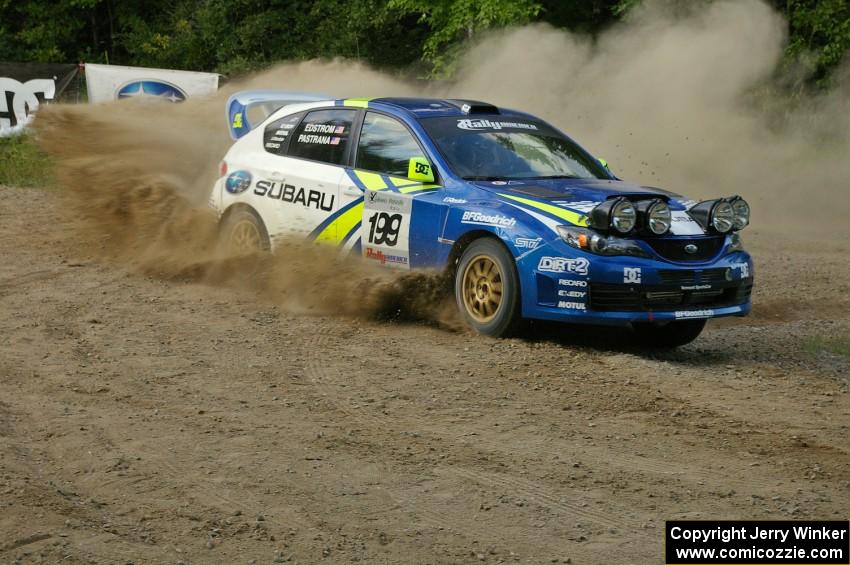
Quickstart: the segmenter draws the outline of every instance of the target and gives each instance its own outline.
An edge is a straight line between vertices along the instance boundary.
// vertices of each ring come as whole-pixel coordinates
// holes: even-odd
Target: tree
[[[389,0],[388,8],[404,15],[419,14],[418,22],[426,25],[429,31],[422,47],[422,58],[432,66],[431,76],[446,76],[452,73],[459,50],[480,31],[488,29],[528,23],[541,12],[541,4],[532,0]]]
[[[342,56],[357,59],[382,69],[415,69],[432,78],[452,75],[459,53],[485,30],[540,21],[573,31],[596,34],[639,4],[642,0],[170,0],[0,0],[0,60],[56,62],[103,62],[238,74],[260,68],[277,61]],[[850,44],[850,3],[846,0],[770,0],[789,20],[788,61],[807,61],[813,79],[823,84],[845,57]],[[668,0],[691,6],[694,0]]]
[[[788,0],[782,4],[789,21],[790,33],[789,54],[809,60],[813,76],[817,80],[822,81],[841,63],[850,47],[850,4],[845,0]]]

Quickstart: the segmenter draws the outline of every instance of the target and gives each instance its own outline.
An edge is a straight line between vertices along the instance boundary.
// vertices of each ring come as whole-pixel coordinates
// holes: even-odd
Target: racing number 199
[[[376,212],[370,217],[368,221],[370,225],[369,242],[378,245],[385,244],[389,246],[396,246],[402,219],[402,214],[389,214],[385,212]]]

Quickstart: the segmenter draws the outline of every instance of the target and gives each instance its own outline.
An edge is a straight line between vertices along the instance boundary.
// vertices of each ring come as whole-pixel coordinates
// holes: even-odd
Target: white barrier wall
[[[218,87],[219,74],[207,73],[109,65],[85,64],[85,72],[89,102],[94,103],[133,98],[156,99],[172,102],[180,102],[191,96],[205,95],[215,93]]]

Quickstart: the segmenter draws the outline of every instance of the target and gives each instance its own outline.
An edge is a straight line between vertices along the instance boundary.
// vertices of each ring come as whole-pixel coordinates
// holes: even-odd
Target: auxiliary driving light
[[[739,196],[735,196],[730,201],[734,215],[734,227],[736,230],[740,230],[744,228],[749,224],[750,218],[750,208],[747,202]]]
[[[595,228],[604,230],[611,229],[622,234],[625,234],[633,230],[636,224],[637,217],[637,213],[635,208],[629,200],[623,197],[618,197],[601,203],[590,212],[591,223]]]
[[[701,202],[695,205],[688,210],[688,214],[705,229],[713,229],[716,233],[725,234],[736,228],[736,216],[732,205],[729,199],[717,199]]]
[[[672,215],[669,207],[662,199],[653,199],[649,200],[639,201],[636,205],[637,211],[641,219],[641,225],[643,229],[655,235],[662,235],[668,232],[671,226],[672,220]]]
[[[734,227],[735,217],[732,205],[726,201],[721,201],[716,204],[712,211],[711,218],[711,225],[720,233],[728,233]]]

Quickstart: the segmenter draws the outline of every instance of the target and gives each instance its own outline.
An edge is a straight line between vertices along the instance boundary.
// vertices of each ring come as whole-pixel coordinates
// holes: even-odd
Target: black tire
[[[654,348],[667,349],[678,347],[692,342],[700,335],[706,325],[707,319],[697,319],[695,320],[686,320],[674,321],[664,325],[658,325],[650,323],[637,323],[633,324],[636,340],[641,345]]]
[[[464,250],[455,273],[455,295],[457,305],[462,316],[470,327],[479,333],[495,337],[506,336],[516,331],[520,321],[520,293],[519,282],[514,259],[507,249],[498,241],[488,238],[482,238],[474,241]],[[492,266],[486,273],[482,275],[484,266]],[[494,304],[498,295],[498,304]]]
[[[222,222],[220,229],[221,242],[229,253],[240,254],[246,254],[270,251],[270,240],[264,223],[253,209],[245,207],[241,207],[228,213]],[[250,243],[245,235],[250,233]]]

